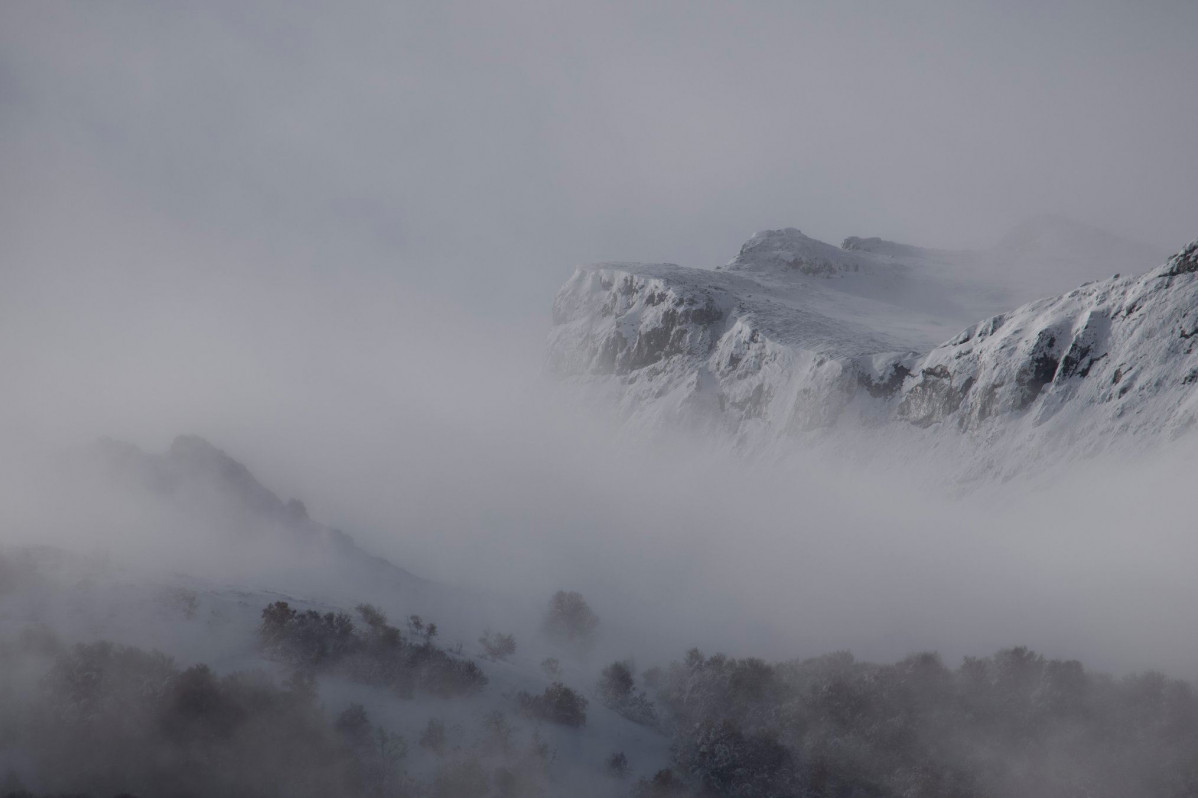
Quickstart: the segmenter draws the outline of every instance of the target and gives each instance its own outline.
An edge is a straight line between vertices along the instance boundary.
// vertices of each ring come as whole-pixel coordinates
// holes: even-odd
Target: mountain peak
[[[798,228],[788,228],[760,231],[743,244],[738,255],[723,268],[734,271],[770,271],[797,272],[810,275],[829,276],[842,272],[860,270],[861,261],[855,254],[805,235]]]
[[[230,496],[236,496],[243,505],[264,514],[279,517],[306,518],[306,511],[302,511],[302,504],[285,503],[275,494],[259,482],[246,466],[200,436],[192,435],[183,435],[175,438],[168,451],[167,458],[170,463],[193,479],[201,479],[219,487]]]

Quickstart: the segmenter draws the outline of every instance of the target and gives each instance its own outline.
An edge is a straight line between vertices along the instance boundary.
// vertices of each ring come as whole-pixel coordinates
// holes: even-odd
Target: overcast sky
[[[1198,4],[1191,2],[806,3],[802,2],[569,3],[515,2],[283,3],[6,2],[0,8],[0,116],[4,268],[46,252],[47,236],[67,260],[73,245],[99,268],[141,257],[162,262],[175,250],[204,251],[209,262],[245,258],[288,271],[383,270],[456,297],[477,312],[544,316],[548,299],[573,263],[604,259],[667,260],[697,266],[725,262],[754,230],[791,224],[825,240],[872,234],[933,245],[985,245],[1027,215],[1055,211],[1173,251],[1198,234],[1198,156],[1195,149]]]

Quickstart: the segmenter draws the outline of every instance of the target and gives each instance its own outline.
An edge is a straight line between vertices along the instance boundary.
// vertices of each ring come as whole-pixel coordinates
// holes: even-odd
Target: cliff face
[[[763,427],[773,431],[824,426],[833,422],[860,389],[882,398],[896,389],[895,377],[916,355],[902,336],[871,330],[856,318],[872,301],[845,296],[845,301],[857,310],[849,314],[819,307],[824,294],[804,282],[770,284],[725,272],[710,272],[669,265],[605,264],[579,268],[556,297],[548,361],[551,372],[590,389],[613,395],[625,414],[635,422],[714,426],[736,435]]]
[[[1198,411],[1198,280],[1195,244],[1142,276],[1109,278],[996,315],[962,329],[962,316],[1001,299],[1001,294],[943,278],[945,264],[954,254],[869,239],[849,239],[841,250],[789,229],[756,235],[730,264],[718,270],[624,263],[580,267],[557,295],[549,344],[549,370],[585,391],[614,399],[626,419],[637,424],[714,427],[750,447],[846,424],[940,430],[1014,441],[1049,433],[1058,440],[1131,431],[1175,435],[1193,423]]]
[[[1130,431],[1179,433],[1193,423],[1198,406],[1198,338],[1198,245],[1197,241],[1156,269],[1135,277],[1118,277],[1088,284],[1060,296],[1034,302],[971,327],[922,358],[915,373],[904,383],[894,417],[923,427],[947,421],[963,429],[981,429],[989,420],[1023,419],[1035,425],[1085,421],[1090,434]]]

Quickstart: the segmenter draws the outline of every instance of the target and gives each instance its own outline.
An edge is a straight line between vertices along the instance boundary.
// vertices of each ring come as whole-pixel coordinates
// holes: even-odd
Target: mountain
[[[1020,227],[989,251],[932,250],[873,238],[848,238],[839,249],[791,228],[755,234],[728,265],[711,270],[664,264],[608,263],[579,267],[556,296],[548,350],[548,369],[585,394],[613,400],[628,424],[645,429],[679,426],[716,430],[750,449],[775,445],[779,439],[816,439],[835,429],[874,430],[866,436],[920,437],[915,431],[955,430],[964,450],[980,439],[1010,451],[1045,438],[1065,448],[1092,448],[1112,434],[1176,437],[1198,418],[1198,359],[1191,339],[1198,330],[1198,276],[1194,275],[1195,244],[1140,277],[1111,277],[1009,310],[1004,303],[1037,284],[1029,264],[1042,263],[1046,279],[1057,280],[1054,263],[1084,264],[1086,275],[1138,269],[1139,259],[1117,268],[1110,258],[1143,258],[1144,251],[1106,235],[1089,237],[1087,227],[1040,220]],[[1080,248],[1075,257],[1060,250],[1070,240]]]
[[[259,482],[245,465],[197,435],[178,436],[164,454],[147,453],[130,444],[108,439],[100,440],[92,450],[88,467],[104,479],[111,479],[135,493],[144,491],[171,510],[175,519],[227,546],[279,546],[279,551],[334,563],[353,570],[359,583],[363,581],[377,588],[385,587],[411,599],[434,587],[424,580],[362,549],[350,535],[311,519],[302,501],[293,498],[285,501]]]
[[[340,734],[346,711],[368,719],[382,731],[365,745],[387,746],[392,778],[419,794],[484,794],[456,790],[454,776],[465,768],[467,781],[517,785],[543,795],[551,784],[579,796],[608,796],[619,782],[607,763],[614,752],[627,751],[618,778],[647,778],[668,765],[670,738],[653,721],[609,700],[587,699],[619,642],[601,640],[586,651],[540,634],[544,603],[434,583],[367,552],[347,534],[312,519],[298,500],[282,500],[239,461],[199,436],[181,436],[162,454],[107,439],[65,463],[71,473],[54,481],[60,506],[84,505],[82,514],[66,514],[77,527],[75,546],[0,544],[0,711],[6,733],[0,756],[7,783],[25,782],[37,790],[60,776],[92,788],[98,775],[112,771],[111,741],[98,771],[43,767],[34,755],[56,750],[38,735],[37,712],[57,719],[58,695],[43,686],[74,667],[88,687],[63,694],[67,706],[109,707],[123,719],[103,728],[119,744],[132,761],[155,760],[144,752],[166,739],[158,714],[133,712],[114,686],[139,677],[138,663],[154,663],[158,681],[137,682],[137,696],[154,696],[176,681],[186,687],[190,665],[236,695],[260,696],[269,686],[303,684],[312,708],[306,720],[321,719]],[[202,700],[235,717],[240,736],[227,731],[213,737],[232,747],[245,745],[253,713],[263,711],[263,701],[233,713],[208,690]],[[568,724],[531,700],[544,694],[580,698],[586,722]],[[263,631],[268,607],[289,631],[287,646],[269,645]],[[298,753],[276,739],[287,723],[272,733],[271,749],[292,769]],[[496,653],[483,645],[493,629],[511,635],[512,648]],[[131,765],[112,777],[125,786],[146,775]],[[132,545],[109,532],[129,525],[142,526]],[[95,751],[96,733],[80,734],[81,750]],[[197,747],[208,775],[213,757],[210,747]],[[429,727],[440,729],[441,744],[424,743]],[[358,640],[352,657],[332,641]],[[159,550],[180,550],[165,568]],[[368,794],[400,794],[399,789],[379,789]]]

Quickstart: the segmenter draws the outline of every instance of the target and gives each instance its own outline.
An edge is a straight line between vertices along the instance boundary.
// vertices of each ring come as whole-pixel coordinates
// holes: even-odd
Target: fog
[[[1093,467],[1045,490],[951,499],[881,466],[858,472],[800,458],[780,469],[728,455],[613,438],[595,411],[561,403],[539,370],[551,296],[574,262],[621,257],[709,265],[726,260],[753,229],[795,223],[826,239],[871,233],[933,245],[982,246],[1030,212],[1057,211],[1172,250],[1191,236],[1198,175],[1190,138],[1198,111],[1182,100],[1198,61],[1189,39],[1198,17],[1191,4],[939,7],[690,4],[571,6],[532,3],[362,6],[208,4],[192,8],[15,3],[4,6],[0,63],[3,275],[0,357],[7,378],[1,409],[9,452],[60,451],[106,435],[160,451],[177,433],[200,433],[247,463],[259,479],[408,569],[455,584],[534,593],[574,584],[631,619],[653,606],[644,640],[665,622],[699,643],[786,655],[849,646],[883,658],[934,646],[954,653],[1024,641],[1121,669],[1151,664],[1193,674],[1198,653],[1178,635],[1195,590],[1184,581],[1183,471],[1165,464]]]
[[[664,260],[697,266],[724,262],[754,230],[793,224],[826,241],[867,234],[943,247],[986,244],[1029,214],[1060,213],[1172,251],[1190,239],[1197,170],[1190,139],[1198,111],[1183,100],[1198,63],[1190,37],[1198,14],[1190,3],[974,4],[861,5],[772,3],[569,4],[518,2],[354,5],[213,3],[169,11],[154,4],[7,4],[4,10],[0,130],[4,138],[4,238],[10,261],[48,257],[47,238],[91,249],[93,270],[130,260],[134,246],[158,268],[181,257],[216,268],[235,246],[256,262],[272,261],[280,280],[298,271],[398,273],[407,287],[434,285],[471,309],[512,322],[543,310],[570,263],[604,259]],[[96,234],[119,218],[143,230],[137,240],[100,247]]]

